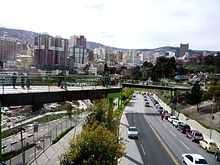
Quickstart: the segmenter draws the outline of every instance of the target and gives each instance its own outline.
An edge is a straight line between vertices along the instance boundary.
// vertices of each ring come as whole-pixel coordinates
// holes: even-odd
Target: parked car
[[[136,127],[129,127],[128,130],[128,137],[131,138],[138,138],[138,131]]]
[[[215,153],[218,151],[218,147],[216,143],[213,141],[209,139],[204,139],[199,142],[200,146],[208,152]]]
[[[160,106],[157,108],[158,112],[163,112],[164,111],[163,107]]]
[[[174,119],[178,119],[177,116],[170,116],[169,118],[168,116],[168,120],[171,124]]]
[[[182,154],[182,160],[184,164],[189,165],[208,165],[208,163],[203,156],[202,156],[198,154]]]
[[[180,123],[177,128],[179,131],[185,134],[186,132],[190,131],[190,126],[189,125],[184,123]]]
[[[202,133],[198,132],[200,131],[195,130],[191,130],[187,132],[186,135],[186,136],[192,140],[194,142],[200,142],[198,141],[203,140],[203,136]]]
[[[177,126],[181,123],[183,123],[183,122],[177,119],[173,119],[172,124],[174,125],[172,126],[179,127]]]
[[[150,102],[145,102],[145,107],[151,107],[149,103]]]
[[[215,159],[218,161],[220,161],[220,150],[218,150],[215,154]]]

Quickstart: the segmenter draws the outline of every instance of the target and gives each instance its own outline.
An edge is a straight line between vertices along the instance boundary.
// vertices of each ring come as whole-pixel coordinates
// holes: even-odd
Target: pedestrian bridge
[[[108,94],[113,93],[120,93],[122,88],[118,87],[113,87],[107,88],[100,86],[96,86],[74,87],[69,87],[66,89],[62,89],[58,87],[54,86],[32,86],[31,89],[23,89],[19,87],[16,89],[14,89],[10,86],[9,86],[2,89],[0,91],[0,98],[1,106],[8,107],[8,106],[25,105],[41,105],[46,103],[61,102],[67,101],[78,100],[90,99],[92,100],[99,99],[107,97]]]
[[[128,87],[129,88],[137,88],[152,89],[164,90],[175,91],[179,90],[182,91],[187,91],[191,90],[191,87],[177,86],[179,85],[173,86],[169,86],[153,85],[144,85],[136,84],[128,83],[124,83],[123,85],[122,83],[122,88]]]

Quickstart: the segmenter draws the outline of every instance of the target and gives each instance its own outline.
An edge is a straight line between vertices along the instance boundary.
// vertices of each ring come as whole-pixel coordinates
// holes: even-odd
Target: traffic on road
[[[194,164],[206,164],[215,165],[219,164],[220,159],[219,158],[220,153],[218,145],[216,142],[203,136],[202,131],[193,129],[192,126],[187,124],[183,121],[179,120],[178,116],[168,113],[158,102],[151,93],[145,92],[135,92],[132,98],[131,102],[132,104],[125,109],[125,115],[127,119],[128,123],[127,133],[129,141],[135,141],[143,162],[143,164],[185,164],[189,165]],[[131,129],[136,129],[132,131],[136,133],[132,133]],[[129,149],[127,153],[129,156]],[[132,135],[134,135],[134,139]]]

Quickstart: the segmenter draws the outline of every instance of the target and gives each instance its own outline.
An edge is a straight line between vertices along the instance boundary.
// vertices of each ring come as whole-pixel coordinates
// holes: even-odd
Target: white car
[[[186,153],[188,154],[182,154],[182,160],[184,164],[189,165],[208,165],[208,164],[204,157],[198,154],[192,154],[188,153],[190,154]]]
[[[177,126],[181,123],[183,123],[183,122],[177,119],[173,119],[172,124],[174,125],[172,126],[179,127]]]
[[[169,118],[168,116],[168,120],[171,124],[175,118],[175,120],[179,119],[175,116],[170,116]]]
[[[136,127],[129,127],[128,130],[128,137],[131,138],[138,138],[138,131]]]

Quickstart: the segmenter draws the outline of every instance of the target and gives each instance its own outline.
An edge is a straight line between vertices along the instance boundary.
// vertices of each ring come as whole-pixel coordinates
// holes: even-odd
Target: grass
[[[22,149],[18,149],[20,150],[10,151],[12,152],[3,153],[2,156],[1,161],[6,161],[20,154],[21,152],[22,154]],[[35,146],[35,144],[31,144],[29,145],[28,145],[24,147],[24,151],[25,151]]]
[[[65,136],[68,132],[74,128],[74,126],[71,127],[67,129],[66,129],[57,136],[52,142],[52,144],[54,144],[58,142],[61,138]]]
[[[2,138],[5,138],[17,133],[18,131],[19,133],[19,128],[28,124],[30,124],[34,122],[43,123],[47,123],[47,122],[59,119],[66,115],[67,114],[56,114],[52,115],[48,115],[38,119],[32,121],[25,124],[23,124],[19,126],[13,128],[2,132]]]

